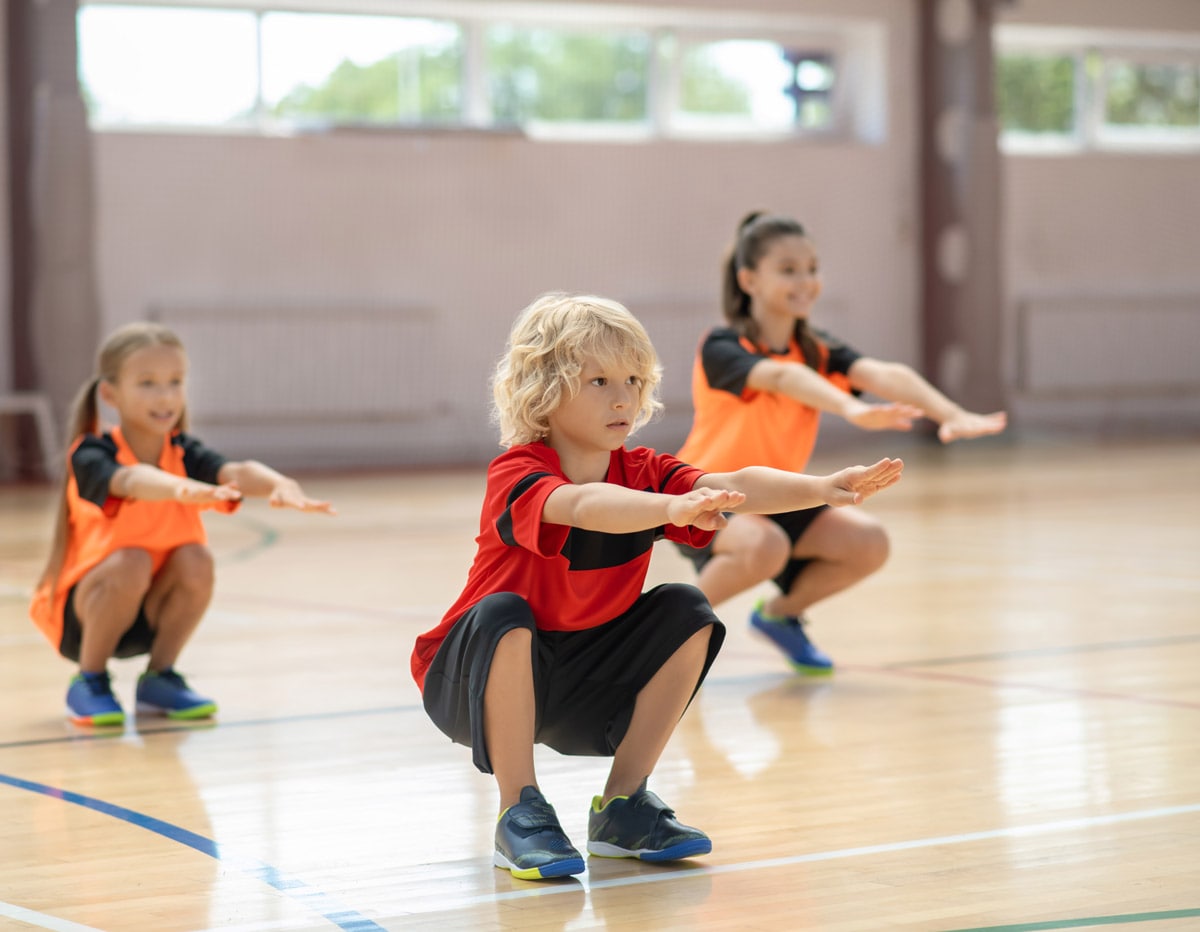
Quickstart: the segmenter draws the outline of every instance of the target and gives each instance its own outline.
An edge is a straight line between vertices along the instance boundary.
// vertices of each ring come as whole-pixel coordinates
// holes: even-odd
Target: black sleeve
[[[824,331],[814,328],[813,333],[826,347],[828,351],[827,370],[829,374],[840,374],[847,375],[852,364],[860,358],[862,354],[843,342]]]
[[[226,457],[214,450],[205,446],[200,440],[181,432],[173,439],[173,443],[183,448],[185,472],[189,478],[211,484],[219,484],[218,475],[221,468],[228,461]]]
[[[71,456],[71,466],[81,498],[103,508],[110,497],[110,487],[112,476],[121,467],[117,460],[117,446],[109,435],[98,436],[86,434]]]
[[[744,390],[751,369],[766,357],[748,350],[739,342],[739,334],[731,328],[717,328],[710,332],[701,347],[701,361],[705,375],[710,387],[740,396]]]

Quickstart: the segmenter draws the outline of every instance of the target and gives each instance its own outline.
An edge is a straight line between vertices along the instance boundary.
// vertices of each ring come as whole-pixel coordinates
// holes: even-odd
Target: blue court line
[[[1200,917],[1200,908],[1186,909],[1104,916],[1003,925],[957,929],[947,932],[1039,932],[1039,930],[1049,930],[1079,928],[1102,925],[1116,925],[1183,918]]]
[[[0,773],[0,783],[75,804],[147,830],[193,849],[260,881],[295,900],[347,932],[387,932],[374,921],[339,903],[327,894],[312,888],[299,879],[287,875],[268,864],[253,857],[222,852],[221,846],[213,840],[172,824],[99,799]]]

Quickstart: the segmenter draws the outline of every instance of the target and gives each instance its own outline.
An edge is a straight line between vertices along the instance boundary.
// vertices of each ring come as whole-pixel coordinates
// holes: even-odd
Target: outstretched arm
[[[239,501],[243,495],[235,485],[225,482],[215,485],[175,475],[150,464],[139,463],[134,465],[120,467],[113,474],[109,484],[110,494],[118,498],[145,501],[161,501],[174,500],[188,504],[207,504],[225,501]]]
[[[680,526],[692,525],[705,530],[717,530],[726,524],[723,512],[734,510],[745,498],[740,492],[726,489],[696,487],[690,492],[680,495],[646,492],[604,482],[561,485],[549,494],[543,507],[542,518],[545,522],[616,534],[636,532],[669,524]]]
[[[902,476],[903,464],[902,460],[885,458],[870,466],[852,466],[826,476],[816,476],[757,466],[747,467],[733,472],[706,474],[697,481],[696,488],[733,490],[744,494],[744,502],[729,509],[736,512],[768,514],[805,509],[825,504],[837,507],[856,504],[898,482]]]
[[[965,410],[943,394],[912,368],[904,364],[863,357],[855,361],[849,369],[849,377],[854,387],[888,400],[910,404],[923,409],[926,415],[939,425],[938,436],[943,443],[998,433],[1005,429],[1008,420],[1004,411],[980,414]]]
[[[263,463],[253,460],[226,462],[219,472],[219,481],[232,484],[247,496],[267,497],[272,508],[290,508],[307,512],[336,513],[329,502],[309,498],[303,491],[297,481],[280,473]]]
[[[746,385],[754,390],[784,395],[818,410],[839,416],[863,430],[910,430],[915,419],[922,417],[924,413],[920,407],[890,399],[884,404],[871,404],[839,389],[810,367],[802,363],[764,360],[754,365],[747,378]]]

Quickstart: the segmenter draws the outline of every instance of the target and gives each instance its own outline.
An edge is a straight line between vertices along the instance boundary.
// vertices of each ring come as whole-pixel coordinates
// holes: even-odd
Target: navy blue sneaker
[[[561,877],[581,873],[586,869],[583,858],[564,833],[553,808],[534,785],[522,788],[519,802],[501,813],[496,826],[493,866],[508,869],[517,879],[534,880]]]
[[[217,705],[213,700],[200,696],[192,690],[181,675],[172,669],[159,672],[148,670],[139,677],[136,694],[138,713],[165,714],[169,719],[186,720],[212,717],[217,711]]]
[[[637,791],[628,797],[614,797],[605,805],[601,796],[594,797],[589,814],[587,851],[592,855],[615,858],[636,858],[648,861],[670,861],[709,853],[712,849],[711,840],[700,830],[677,822],[673,811],[655,794],[647,790],[644,779]]]
[[[760,600],[755,606],[750,616],[750,625],[768,638],[787,655],[792,666],[799,673],[812,676],[827,676],[832,674],[834,665],[830,657],[813,644],[804,630],[804,622],[795,616],[775,617],[766,615],[764,611],[765,600]]]
[[[104,726],[119,726],[124,724],[125,713],[112,692],[110,676],[106,670],[98,673],[81,672],[72,679],[66,696],[67,714],[73,723],[81,725]]]

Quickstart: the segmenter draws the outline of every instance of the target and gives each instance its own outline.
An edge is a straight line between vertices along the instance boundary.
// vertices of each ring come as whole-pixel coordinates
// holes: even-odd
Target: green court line
[[[1045,930],[1084,928],[1094,926],[1136,923],[1200,917],[1200,908],[1187,909],[1068,919],[992,926],[955,929],[945,932],[1038,932]]]

